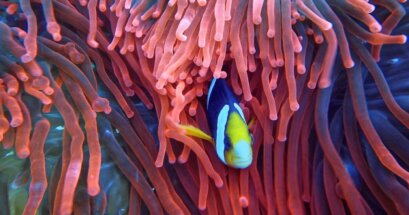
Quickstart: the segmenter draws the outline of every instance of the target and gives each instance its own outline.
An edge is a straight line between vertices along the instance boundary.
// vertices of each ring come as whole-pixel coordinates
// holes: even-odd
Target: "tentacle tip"
[[[23,120],[21,119],[14,119],[10,122],[10,126],[14,128],[20,126],[23,122]]]
[[[88,193],[90,196],[94,196],[98,195],[100,191],[100,187],[98,185],[95,187],[89,187],[88,189]]]
[[[221,72],[219,71],[215,71],[213,74],[213,78],[217,79],[221,78]]]
[[[69,55],[70,59],[74,64],[79,65],[77,64],[82,64],[84,62],[85,58],[85,56],[81,54],[77,53],[74,53],[70,52]]]
[[[168,160],[169,163],[171,164],[175,164],[176,162],[176,158],[169,157]]]
[[[316,83],[314,82],[309,81],[307,84],[307,87],[310,89],[315,89],[316,87]]]
[[[88,39],[87,42],[88,45],[93,48],[98,48],[99,44],[98,42],[93,39]]]
[[[378,23],[374,23],[370,25],[369,28],[371,32],[376,33],[380,32],[382,30],[382,26]]]
[[[135,48],[136,47],[132,45],[128,45],[127,50],[127,51],[132,52],[134,52]]]
[[[283,67],[284,65],[284,60],[282,59],[277,59],[276,62],[277,67]]]
[[[298,45],[296,46],[294,46],[294,52],[298,54],[299,52],[300,54],[303,48],[301,47],[303,46]]]
[[[206,41],[204,40],[200,40],[199,38],[198,43],[198,47],[200,48],[204,48],[206,45]]]
[[[159,89],[156,88],[156,92],[161,95],[167,95],[167,93],[166,89],[163,88]]]
[[[214,36],[214,40],[218,42],[222,41],[223,39],[223,34],[221,33],[216,33]]]
[[[125,81],[124,82],[125,86],[129,88],[130,87],[133,85],[133,81],[127,78],[123,80]]]
[[[174,17],[174,19],[178,21],[181,20],[182,16],[182,14],[180,13],[176,13]]]
[[[223,180],[222,182],[221,178],[217,179],[219,180],[215,180],[215,184],[217,188],[219,188],[223,187]]]
[[[45,105],[50,105],[52,102],[52,100],[50,99],[45,99],[45,100],[41,102]],[[48,97],[47,96],[47,98],[48,98]]]
[[[111,110],[110,106],[109,105],[109,101],[107,99],[100,97],[96,99],[92,102],[92,107],[94,111],[99,112],[108,112],[108,114]]]
[[[407,36],[406,35],[402,35],[402,44],[406,43],[407,41]]]
[[[187,157],[183,157],[181,156],[179,157],[178,158],[178,163],[183,164],[185,164],[187,161],[188,160]]]
[[[132,3],[132,1],[128,1],[130,2],[126,2],[124,8],[127,10],[131,9]]]
[[[25,75],[20,75],[22,76],[18,76],[19,80],[23,82],[25,82],[29,80],[29,77]]]
[[[249,204],[248,198],[244,196],[242,196],[239,198],[240,206],[243,208],[247,208]]]
[[[273,38],[275,35],[275,30],[273,29],[269,29],[267,32],[267,37],[269,38]]]
[[[198,205],[198,209],[201,211],[207,210],[206,209],[206,205]]]
[[[298,64],[297,69],[298,74],[305,74],[306,70],[306,67],[303,65],[299,65]]]
[[[114,37],[121,38],[122,37],[124,33],[122,27],[120,30],[116,30],[114,33]]]
[[[329,22],[328,22],[323,26],[323,30],[326,31],[327,31],[333,28],[333,24]]]
[[[366,12],[368,13],[372,13],[376,8],[375,5],[369,4]]]
[[[144,35],[143,32],[144,31],[137,31],[135,34],[136,38],[140,38]]]
[[[321,79],[318,84],[320,89],[324,89],[330,87],[331,85],[331,81],[326,79]]]
[[[221,71],[221,78],[225,79],[226,77],[227,79],[227,73],[225,71]]]
[[[355,62],[351,59],[349,59],[344,62],[344,67],[349,69],[350,68],[351,68],[355,66]]]
[[[10,5],[9,5],[6,10],[6,11],[9,15],[13,15],[18,9],[18,5],[14,3]]]
[[[11,96],[15,96],[17,93],[18,92],[17,89],[8,89],[7,93]]]
[[[316,42],[314,43],[321,44],[324,42],[324,37],[320,35],[319,36],[315,36],[314,41]]]
[[[173,7],[176,3],[178,1],[174,0],[170,0],[169,2],[168,0],[168,5],[169,7]]]
[[[112,110],[111,107],[110,108],[109,106],[105,108],[103,112],[106,114],[110,114]]]
[[[105,12],[107,8],[106,5],[104,5],[100,4],[98,8],[100,12]]]
[[[157,160],[155,161],[155,165],[158,169],[159,168],[163,167],[163,160]]]
[[[107,46],[107,50],[109,51],[113,51],[115,49],[116,45],[111,44]]]
[[[272,116],[271,114],[269,118],[271,119],[269,120],[276,121],[278,118],[277,114],[273,114]]]
[[[288,138],[284,135],[278,135],[277,137],[277,141],[281,142],[285,142],[287,139]]]
[[[154,107],[155,106],[151,103],[147,103],[149,104],[145,104],[145,105],[148,110],[152,110]]]
[[[189,115],[193,117],[194,116],[195,116],[197,112],[195,111],[197,110],[189,110]]]
[[[297,102],[293,102],[295,103],[290,104],[290,109],[293,111],[297,111],[300,107],[300,106]]]
[[[159,90],[163,90],[161,89],[165,90],[164,87],[165,84],[163,83],[160,82],[162,81],[158,81],[155,85],[156,89]],[[162,82],[164,82],[163,80]]]
[[[179,41],[184,42],[187,40],[187,36],[182,34],[182,33],[178,34],[177,33],[176,37]]]
[[[157,10],[153,12],[152,15],[153,18],[158,18],[161,14],[161,12]]]
[[[29,157],[30,153],[30,150],[28,149],[22,149],[19,151],[17,151],[17,155],[20,159],[24,159],[28,157]]]
[[[85,7],[86,5],[87,7],[87,1],[85,0],[80,0],[79,2],[81,6]]]
[[[202,7],[205,6],[206,6],[207,2],[206,0],[197,0],[198,5]]]
[[[251,94],[246,94],[248,95],[244,95],[244,99],[245,101],[249,101],[253,98]]]
[[[33,56],[29,53],[27,53],[21,56],[21,61],[24,63],[28,63],[34,60],[35,56]]]
[[[62,37],[60,33],[54,33],[52,34],[53,40],[58,42],[61,41]]]
[[[261,16],[258,16],[253,18],[253,22],[256,26],[257,25],[261,24],[262,20]]]
[[[125,112],[127,113],[126,114],[127,118],[131,118],[134,117],[134,112],[130,110]]]
[[[244,92],[240,89],[233,89],[233,90],[236,95],[242,95],[243,93]]]

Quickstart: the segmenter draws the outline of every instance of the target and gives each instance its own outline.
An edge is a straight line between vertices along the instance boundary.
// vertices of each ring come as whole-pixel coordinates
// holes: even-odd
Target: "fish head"
[[[242,169],[246,168],[251,165],[251,164],[253,160],[253,155],[252,146],[251,142],[245,141],[246,140],[241,140],[231,145],[231,148],[225,151],[225,160],[227,165],[234,168]]]

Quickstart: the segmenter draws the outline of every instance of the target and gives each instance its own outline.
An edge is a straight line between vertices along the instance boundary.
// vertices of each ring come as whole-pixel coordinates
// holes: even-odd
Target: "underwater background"
[[[396,0],[265,0],[111,0],[22,0],[0,2],[0,214],[407,214],[409,210],[409,46],[406,40],[409,33],[408,3]],[[212,78],[225,78],[239,101],[253,139],[253,161],[249,168],[239,169],[228,167],[220,160],[212,143],[189,134],[185,125],[197,128],[210,135],[206,107],[206,98]]]

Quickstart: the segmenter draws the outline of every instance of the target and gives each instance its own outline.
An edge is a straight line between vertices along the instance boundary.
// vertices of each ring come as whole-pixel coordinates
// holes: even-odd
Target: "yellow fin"
[[[250,129],[252,128],[255,122],[256,118],[254,117],[249,121],[248,126]]]
[[[179,125],[181,128],[185,130],[185,134],[189,136],[196,137],[201,139],[206,140],[212,143],[213,145],[213,140],[211,136],[210,136],[200,129],[196,127],[189,125]]]

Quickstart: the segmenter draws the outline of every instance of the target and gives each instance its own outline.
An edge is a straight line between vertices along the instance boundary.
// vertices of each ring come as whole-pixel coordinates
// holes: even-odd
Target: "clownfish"
[[[242,110],[235,96],[232,92],[224,79],[219,79],[213,78],[209,88],[206,104],[208,122],[211,132],[211,137],[198,128],[187,125],[179,125],[185,130],[185,134],[203,139],[213,143],[215,147],[217,155],[224,164],[230,167],[241,169],[247,168],[252,163],[253,157],[252,145],[253,143],[253,138],[250,132]]]
[[[253,157],[252,147],[253,139],[252,135],[251,135],[242,110],[235,96],[227,84],[226,80],[213,78],[209,88],[207,99],[207,116],[209,125],[215,144],[216,151],[218,156],[223,163],[231,167],[243,169],[247,167],[252,163]]]

